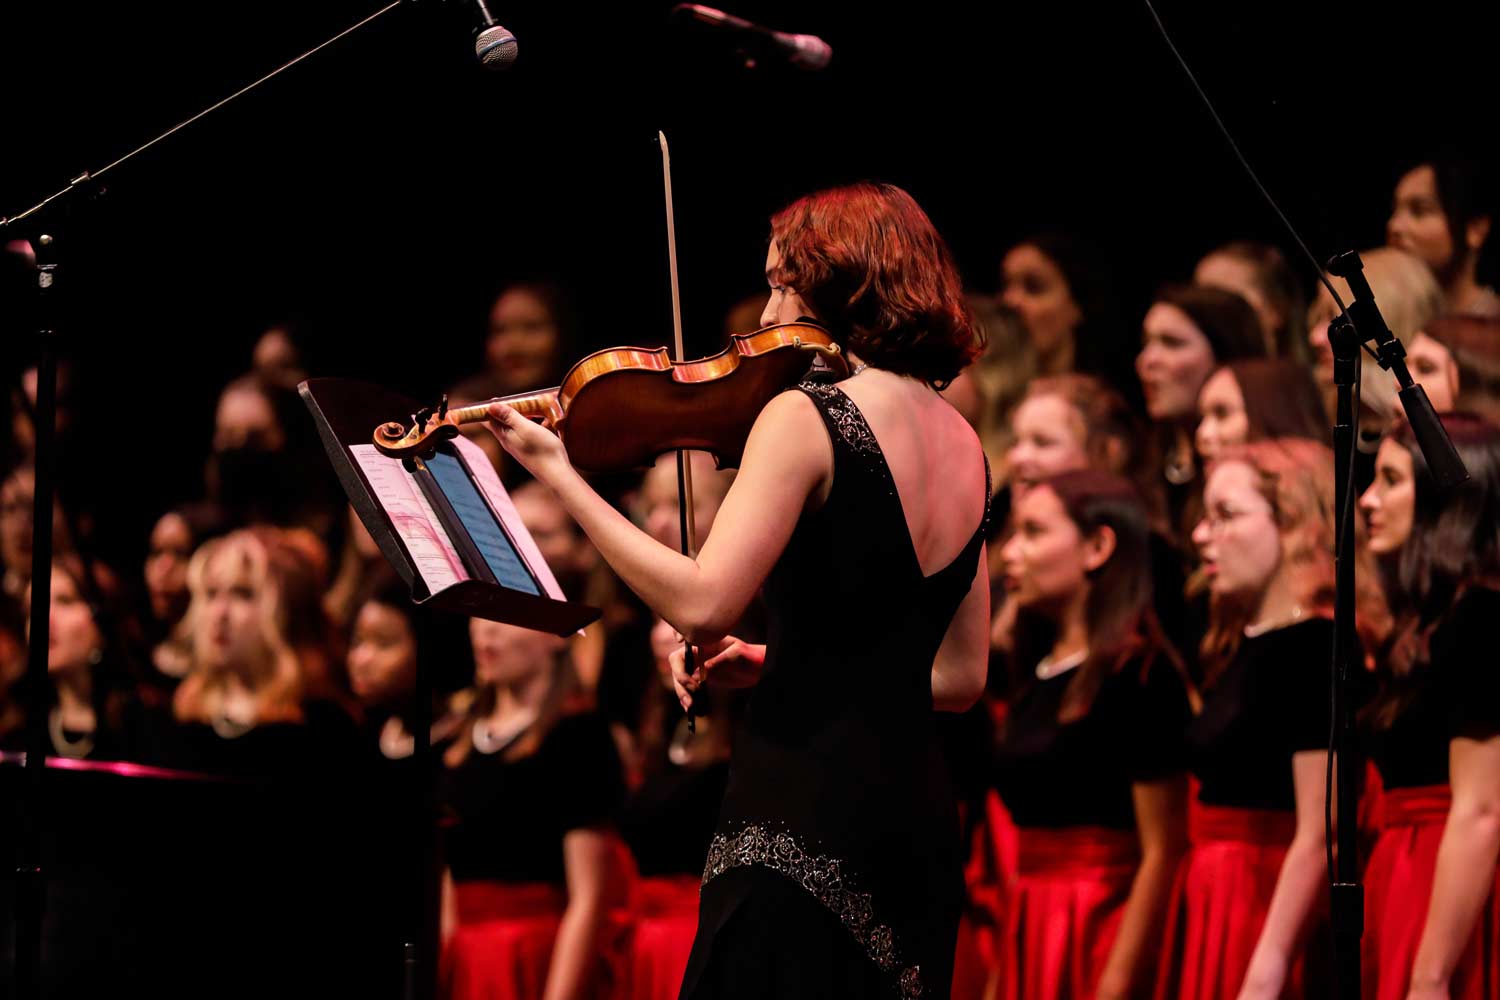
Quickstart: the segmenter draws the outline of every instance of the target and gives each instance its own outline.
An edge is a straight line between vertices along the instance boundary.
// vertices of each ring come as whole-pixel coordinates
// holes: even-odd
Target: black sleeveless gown
[[[983,522],[951,564],[929,577],[923,575],[891,472],[862,414],[838,387],[805,383],[800,387],[817,405],[833,444],[834,478],[824,506],[803,516],[766,583],[769,629],[765,666],[735,747],[728,788],[703,875],[698,929],[683,984],[681,998],[889,998],[943,1000],[949,996],[957,926],[965,892],[957,809],[932,710],[931,671],[940,642],[972,582],[985,534]]]

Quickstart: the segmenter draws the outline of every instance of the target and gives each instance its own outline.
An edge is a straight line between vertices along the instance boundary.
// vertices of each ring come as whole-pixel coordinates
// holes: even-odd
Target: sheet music
[[[378,498],[390,517],[398,535],[405,545],[429,592],[434,594],[468,578],[458,554],[440,524],[426,497],[414,483],[399,459],[383,456],[372,444],[360,444],[349,448]]]
[[[514,542],[516,548],[535,578],[541,583],[548,596],[559,601],[567,600],[530,533],[525,527],[513,503],[488,457],[479,446],[460,435],[453,442],[471,471],[479,487],[495,514]]]
[[[513,545],[490,505],[465,467],[461,457],[440,451],[425,459],[423,465],[436,484],[438,490],[476,550],[480,561],[501,587],[533,595],[542,595],[541,586],[532,577],[522,557]],[[437,498],[428,492],[428,498],[437,506]],[[458,538],[450,528],[450,538]]]

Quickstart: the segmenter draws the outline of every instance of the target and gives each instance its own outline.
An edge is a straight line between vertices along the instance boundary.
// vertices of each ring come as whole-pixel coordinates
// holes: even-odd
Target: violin
[[[753,423],[768,401],[803,378],[819,357],[841,377],[850,373],[846,357],[827,330],[810,321],[778,325],[736,336],[720,354],[690,362],[684,356],[669,148],[664,133],[657,132],[661,156],[676,360],[664,349],[620,347],[591,354],[573,365],[558,388],[502,397],[450,410],[445,395],[436,411],[426,408],[413,415],[411,427],[390,421],[375,429],[373,443],[385,455],[401,458],[428,451],[439,442],[457,436],[460,425],[486,420],[490,406],[500,401],[553,429],[562,439],[573,466],[584,471],[616,471],[647,466],[667,451],[677,451],[680,551],[691,559],[695,554],[691,467],[686,458],[687,449],[711,452],[719,468],[737,467]],[[688,675],[695,673],[695,649],[684,640],[684,662]],[[689,734],[694,731],[694,713],[690,708],[685,717]]]
[[[449,409],[445,397],[437,409],[414,413],[411,426],[391,421],[376,428],[372,442],[381,453],[398,458],[427,453],[440,442],[458,435],[461,425],[487,420],[490,405],[502,402],[557,432],[574,466],[586,472],[609,472],[649,466],[664,452],[689,449],[711,452],[719,468],[737,468],[753,422],[771,398],[802,380],[819,356],[840,376],[847,374],[847,360],[827,329],[810,322],[797,322],[732,336],[723,352],[695,361],[672,361],[666,348],[617,347],[590,354],[573,365],[557,388],[518,394]]]

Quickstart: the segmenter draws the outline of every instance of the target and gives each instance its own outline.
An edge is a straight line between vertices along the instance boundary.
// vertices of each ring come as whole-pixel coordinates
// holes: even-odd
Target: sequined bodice
[[[879,444],[855,404],[836,386],[807,383],[800,387],[817,405],[834,447],[833,484],[823,507],[803,517],[766,583],[769,630],[766,663],[735,750],[728,793],[705,873],[705,882],[732,868],[753,864],[795,879],[834,912],[906,997],[935,995],[919,974],[923,954],[943,945],[930,940],[934,907],[956,906],[963,892],[956,809],[934,732],[931,673],[936,652],[973,579],[984,537],[984,523],[948,567],[925,577],[911,540],[897,487]]]

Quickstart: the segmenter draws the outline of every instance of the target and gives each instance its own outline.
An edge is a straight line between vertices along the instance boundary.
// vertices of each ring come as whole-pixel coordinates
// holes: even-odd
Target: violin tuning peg
[[[446,418],[449,402],[447,393],[444,393],[441,398],[438,413],[438,419],[442,420]]]

